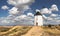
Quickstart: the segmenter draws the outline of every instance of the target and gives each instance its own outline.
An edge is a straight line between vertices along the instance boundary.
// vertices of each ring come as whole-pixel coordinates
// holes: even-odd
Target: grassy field
[[[5,28],[0,28],[0,36],[19,36],[24,34],[28,32],[27,31],[31,29],[33,27],[27,26],[29,27],[25,26],[24,27],[22,26],[15,26],[11,28],[3,27]]]
[[[35,26],[10,26],[12,27],[8,26],[3,27],[5,26],[0,26],[0,36],[20,36],[25,34]],[[47,32],[47,35],[55,35],[53,36],[57,35],[58,36],[59,35],[60,36],[60,26],[50,26],[52,27],[45,26],[40,27],[42,28],[44,33],[43,32],[44,36],[45,36]],[[36,27],[38,27],[37,25]],[[38,29],[37,28],[37,30],[38,30]]]
[[[46,26],[41,27],[44,29],[44,32],[48,32],[47,33],[56,35],[60,35],[60,26],[52,26],[50,27]]]

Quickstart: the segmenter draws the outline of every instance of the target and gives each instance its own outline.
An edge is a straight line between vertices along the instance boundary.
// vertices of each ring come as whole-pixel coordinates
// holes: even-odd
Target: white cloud
[[[34,0],[9,0],[7,1],[9,5],[10,4],[10,5],[13,5],[14,7],[18,8],[17,11],[15,12],[15,10],[14,11],[10,11],[15,14],[15,13],[18,13],[17,11],[19,11],[19,14],[23,14],[24,13],[24,11],[27,11],[28,9],[31,9],[29,5],[31,5],[31,3],[33,3],[34,2]],[[15,12],[15,13],[14,13]]]
[[[19,16],[9,15],[10,16],[0,18],[0,22],[1,24],[0,25],[33,25],[34,18],[30,16],[28,16],[24,14]]]
[[[41,9],[41,13],[44,14],[51,14],[53,10],[54,11],[58,11],[58,9],[57,5],[54,4],[50,7],[52,8],[47,9],[49,8],[45,8]]]
[[[59,11],[57,5],[54,4],[50,7],[52,8],[44,8],[40,10],[42,14],[49,14],[49,16],[48,17],[44,16],[45,19],[46,17],[45,22],[47,22],[49,24],[56,24],[60,23],[56,21],[58,21],[58,18],[56,18],[60,15],[56,14],[53,14],[52,11]]]
[[[53,4],[50,9],[52,11],[58,11],[58,9],[57,5]]]
[[[57,22],[60,22],[60,20],[57,20]]]
[[[53,20],[53,18],[49,17],[47,17],[47,20]]]
[[[12,15],[8,15],[6,18],[6,19],[11,20],[12,20],[17,16]]]
[[[20,5],[25,4],[29,4],[35,1],[33,0],[8,0],[8,2],[7,0],[8,4],[15,5]]]
[[[35,15],[31,13],[27,13],[27,16],[33,16]]]
[[[21,20],[33,20],[32,17],[33,16],[23,15],[19,15],[21,16],[17,16],[14,20],[18,20],[17,21],[20,19]]]
[[[18,20],[19,23],[18,24],[22,25],[20,24],[24,25],[22,24],[27,25],[33,25],[33,21],[34,21],[32,17],[25,15],[22,15],[18,16],[13,20],[17,22]]]
[[[48,25],[49,24],[56,25],[60,23],[59,20],[60,20],[57,14],[50,14],[52,15],[48,16],[46,20],[48,21],[46,21]]]
[[[13,0],[8,0],[8,2],[7,0],[8,4],[16,5],[16,2]]]
[[[59,15],[55,14],[51,14],[50,16],[51,16],[55,17]]]
[[[27,4],[26,6],[25,4],[24,9],[30,9],[30,8]]]
[[[1,23],[0,21],[1,25],[19,25],[23,24],[22,25],[24,24],[27,25],[25,24],[29,25],[33,24],[33,17],[32,19],[33,14],[31,13],[27,14],[29,15],[25,15],[23,14],[25,10],[26,11],[29,9],[31,9],[29,5],[32,5],[30,4],[34,2],[34,0],[8,0],[8,2],[7,0],[8,4],[15,6],[10,9],[9,10],[9,15],[6,17],[0,18]]]
[[[43,8],[42,10],[41,8],[41,13],[46,14],[51,14],[51,11],[47,8]]]
[[[18,8],[14,7],[13,8],[9,10],[9,14],[11,14],[15,15],[19,13]]]
[[[33,14],[34,15],[35,14],[29,13],[26,14],[28,15],[23,14],[24,12],[25,11],[29,9],[31,9],[29,5],[32,5],[30,4],[34,2],[34,0],[8,0],[8,2],[7,0],[8,4],[15,6],[9,10],[9,15],[6,17],[4,17],[0,19],[1,22],[0,23],[7,25],[18,25],[23,24],[21,25],[26,24],[24,25],[28,24],[26,25],[30,24],[29,25],[33,24],[34,18]],[[57,16],[56,14],[52,14],[52,11],[57,11],[58,9],[56,5],[53,6],[53,4],[50,9],[46,8],[41,9],[41,11],[40,9],[41,13],[47,14],[51,14],[51,16]],[[44,15],[43,16],[45,19],[53,21],[53,17],[52,19],[50,16],[48,17]],[[22,13],[22,14],[21,15],[21,13]],[[17,15],[19,16],[16,16]],[[48,22],[49,22],[49,21],[48,20]],[[5,24],[6,23],[8,24]]]
[[[10,24],[10,22],[6,20],[3,20],[0,22],[8,24],[9,22]]]
[[[16,18],[20,19],[23,19],[27,17],[27,15],[21,15]]]
[[[4,10],[9,9],[9,7],[5,5],[0,8]]]

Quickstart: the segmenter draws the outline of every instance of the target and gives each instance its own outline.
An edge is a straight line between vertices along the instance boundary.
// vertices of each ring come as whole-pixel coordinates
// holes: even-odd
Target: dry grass
[[[45,26],[43,28],[45,32],[50,33],[48,34],[60,35],[60,26],[53,26],[49,27]]]
[[[13,26],[13,27],[10,27],[8,28],[8,27],[2,27],[2,26],[0,27],[0,36],[20,36],[26,34],[29,30],[32,30],[32,26]],[[47,32],[48,34],[53,34],[53,35],[60,35],[60,26],[51,26],[51,27],[48,27],[48,26],[42,26],[42,27],[40,27],[41,28],[43,29],[43,32]],[[39,28],[38,26],[37,28]],[[34,25],[33,28],[34,28]],[[37,30],[38,30],[38,29]]]
[[[33,27],[29,26],[28,27],[26,26],[22,27],[24,26],[15,26],[15,27],[8,29],[10,30],[5,31],[5,30],[6,29],[2,30],[6,32],[2,32],[1,30],[0,35],[4,36],[3,35],[13,36],[14,34],[16,36],[17,35],[21,35],[27,33],[27,31],[31,28]]]

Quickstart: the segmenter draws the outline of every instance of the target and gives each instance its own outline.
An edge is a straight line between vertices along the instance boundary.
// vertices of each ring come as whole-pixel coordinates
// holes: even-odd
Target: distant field
[[[46,32],[50,34],[59,35],[60,36],[60,26],[55,26],[47,27],[49,26],[45,26],[43,27],[44,31],[45,32]]]
[[[26,34],[27,32],[33,28],[35,27],[33,26],[0,26],[0,36],[20,36]],[[60,26],[54,26],[48,27],[50,26],[43,26],[39,28],[42,28],[44,33],[43,34],[42,36],[44,35],[45,36],[45,35],[48,36],[52,35],[56,36],[54,35],[58,36],[59,35],[60,36]],[[37,25],[36,27],[38,27]],[[38,29],[37,28],[37,30],[38,30]]]

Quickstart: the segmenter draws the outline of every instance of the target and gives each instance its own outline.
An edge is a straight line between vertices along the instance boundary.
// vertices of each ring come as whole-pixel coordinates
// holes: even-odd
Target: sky
[[[35,11],[36,9],[40,10],[40,14],[41,12],[42,14],[45,19],[44,20],[44,24],[60,24],[60,0],[0,0],[0,25],[33,25],[34,23],[34,15],[36,12]]]

